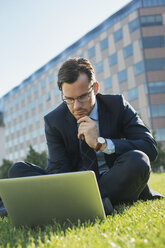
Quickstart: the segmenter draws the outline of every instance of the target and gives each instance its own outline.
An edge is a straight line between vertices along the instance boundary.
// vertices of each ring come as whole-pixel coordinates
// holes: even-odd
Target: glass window
[[[104,67],[103,61],[100,61],[100,62],[96,64],[95,69],[96,69],[96,73],[99,73],[103,71]]]
[[[134,31],[139,28],[140,24],[139,26],[139,19],[137,18],[132,21],[128,23],[130,24],[128,24],[130,33]]]
[[[111,66],[115,64],[117,64],[117,53],[112,54],[111,56],[109,56],[108,60],[109,62],[110,67]]]
[[[22,148],[20,151],[20,155],[22,159],[25,155],[25,152]]]
[[[101,51],[107,48],[108,48],[108,38],[104,38],[106,39],[100,41],[100,47]]]
[[[155,130],[156,132],[155,136],[156,134],[156,140],[159,141],[165,141],[165,130],[163,127],[162,129],[157,129]]]
[[[28,112],[28,105],[25,105],[24,109],[25,113]]]
[[[41,151],[45,151],[46,149],[46,147],[45,142],[41,142],[43,143],[40,143],[40,149]]]
[[[140,61],[142,62],[139,62],[133,65],[134,74],[135,76],[140,74],[143,73],[145,68],[144,67],[144,61]]]
[[[32,138],[36,138],[37,137],[37,133],[35,129],[32,133]]]
[[[20,136],[19,138],[19,142],[20,144],[23,143],[24,139],[23,136]]]
[[[109,88],[112,88],[112,78],[110,77],[107,78],[103,80],[103,85],[105,90]]]
[[[152,117],[164,117],[165,115],[165,104],[161,104],[163,105],[151,105],[151,113]]]
[[[146,48],[152,48],[161,47],[165,47],[165,36],[152,36],[150,37],[144,37],[143,40],[143,47]]]
[[[27,92],[27,97],[31,97],[31,89],[28,89]]]
[[[46,82],[44,78],[42,81],[41,79],[41,87],[44,88],[45,88],[46,84]]]
[[[129,45],[123,48],[123,54],[124,58],[126,58],[132,55],[133,53],[133,48],[132,44]]]
[[[38,99],[38,103],[39,105],[43,103],[42,97],[41,95]]]
[[[44,128],[42,128],[44,127],[40,128],[40,136],[43,136],[44,134]]]
[[[115,32],[114,33],[114,41],[116,42],[122,39],[123,35],[122,30],[122,28],[121,28]]]
[[[46,101],[50,101],[51,100],[51,96],[49,91],[47,94],[46,92]]]
[[[136,86],[135,88],[129,89],[127,92],[128,101],[132,101],[138,98],[138,89]]]
[[[149,83],[144,85],[145,89],[145,93],[148,94],[148,93],[150,94],[165,93],[165,81],[158,81],[156,82],[149,82]]]
[[[149,70],[164,70],[165,68],[165,58],[156,58],[154,59],[148,59],[144,60],[146,61],[146,69]]]
[[[36,85],[38,84],[34,85],[34,93],[37,93],[38,91],[38,85]]]
[[[125,70],[127,69],[123,70],[119,72],[118,73],[118,79],[119,83],[120,83],[127,80],[127,70]]]
[[[160,14],[158,15],[153,15],[141,16],[140,21],[141,19],[141,26],[150,26],[157,25],[161,25],[163,24],[162,15]]]
[[[26,123],[27,123],[25,119],[22,123],[22,128],[25,128],[26,127]]]
[[[88,49],[88,57],[89,59],[94,56],[95,56],[95,47],[94,46]]]
[[[56,96],[59,95],[59,91],[58,87],[55,87],[54,92],[55,97]]]
[[[25,95],[23,93],[21,96],[21,101],[25,102],[24,101],[25,99]]]
[[[30,134],[28,133],[26,133],[26,134],[25,138],[26,136],[26,141],[30,140]]]
[[[40,121],[40,115],[38,114],[36,114],[35,119],[36,122]]]
[[[31,104],[31,109],[34,109],[35,107],[35,101],[32,101]]]
[[[28,120],[28,124],[31,125],[32,125],[32,118],[31,116]]]
[[[54,74],[50,74],[48,77],[49,84],[50,82],[51,84],[54,80]]]

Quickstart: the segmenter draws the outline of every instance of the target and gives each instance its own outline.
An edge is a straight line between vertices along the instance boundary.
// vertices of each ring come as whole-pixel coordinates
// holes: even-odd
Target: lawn
[[[106,220],[100,223],[98,219],[95,224],[90,223],[80,224],[76,226],[72,225],[60,226],[58,224],[48,225],[43,228],[39,228],[31,229],[27,227],[23,227],[18,229],[15,229],[8,218],[0,219],[0,247],[20,247],[26,247],[30,248],[35,247],[45,248],[52,247],[59,248],[57,247],[76,248],[80,247],[85,248],[121,247],[126,248],[140,247],[165,248],[165,199],[162,200],[147,201],[145,202],[139,201],[131,205],[121,205],[116,208],[114,217],[109,216]],[[160,174],[152,174],[149,183],[150,187],[165,195],[165,173]]]

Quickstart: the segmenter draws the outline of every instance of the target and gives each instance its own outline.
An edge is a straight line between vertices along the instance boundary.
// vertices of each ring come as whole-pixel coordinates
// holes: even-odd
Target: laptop
[[[7,179],[0,179],[0,195],[5,206],[12,223],[16,227],[24,225],[34,226],[47,224],[52,222],[54,220],[59,223],[63,224],[68,221],[72,223],[82,223],[89,220],[94,222],[96,218],[103,220],[106,218],[97,182],[95,175],[93,171],[85,171],[81,172],[77,172],[56,174],[38,176]]]

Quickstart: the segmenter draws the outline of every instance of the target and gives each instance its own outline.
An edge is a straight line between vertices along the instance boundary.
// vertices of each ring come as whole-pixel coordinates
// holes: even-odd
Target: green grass
[[[117,207],[114,217],[109,216],[106,220],[100,223],[97,220],[95,224],[90,223],[80,224],[76,226],[70,225],[61,227],[55,223],[52,225],[48,225],[43,228],[39,228],[31,229],[27,227],[23,227],[18,229],[15,229],[8,218],[0,219],[0,247],[26,247],[30,248],[35,247],[45,248],[52,247],[59,248],[57,247],[76,248],[80,247],[85,248],[91,247],[93,248],[112,247],[120,247],[127,248],[140,247],[165,248],[165,199],[162,200],[147,201],[145,202],[139,201],[131,205],[126,205],[124,204]],[[152,174],[149,183],[150,187],[165,195],[165,173],[160,174]]]

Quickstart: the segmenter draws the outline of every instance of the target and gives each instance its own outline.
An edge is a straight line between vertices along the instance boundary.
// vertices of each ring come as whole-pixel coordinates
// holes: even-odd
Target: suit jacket
[[[117,157],[130,150],[140,150],[147,154],[151,161],[157,157],[157,145],[150,132],[145,126],[135,111],[122,95],[105,95],[97,94],[99,122],[100,136],[105,138],[109,138],[115,143],[115,153],[110,155],[104,154],[106,162],[109,167],[112,167]],[[69,110],[66,104],[62,102],[56,109],[49,113],[44,117],[45,123],[45,131],[48,148],[48,154],[47,173],[61,173],[81,170],[83,166],[82,163],[79,142],[77,135],[78,129],[76,120]],[[95,171],[96,177],[98,174],[97,166],[96,162],[91,169]]]

